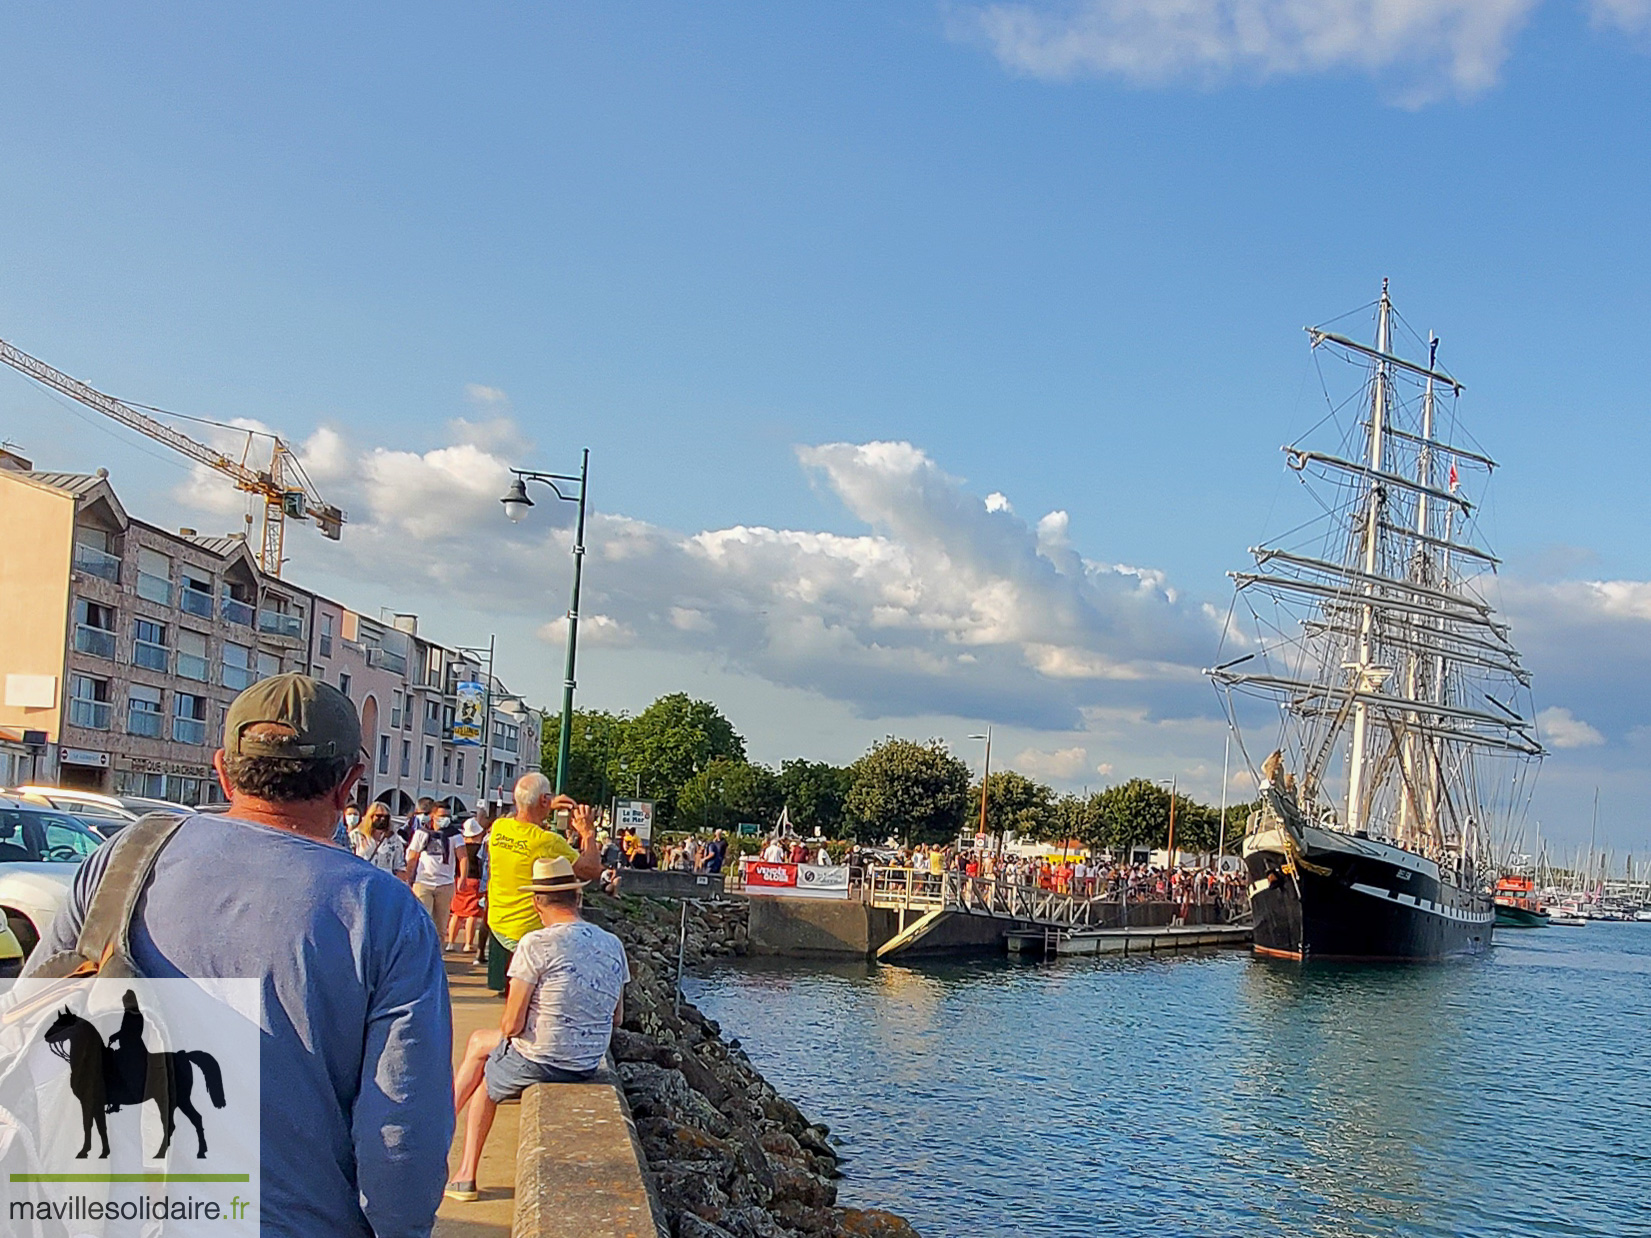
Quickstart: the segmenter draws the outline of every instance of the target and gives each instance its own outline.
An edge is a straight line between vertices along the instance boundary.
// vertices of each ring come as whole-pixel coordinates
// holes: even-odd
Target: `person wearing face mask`
[[[392,828],[391,814],[387,805],[375,802],[368,809],[361,828],[352,835],[352,848],[357,856],[379,868],[399,876],[406,867],[406,845]]]

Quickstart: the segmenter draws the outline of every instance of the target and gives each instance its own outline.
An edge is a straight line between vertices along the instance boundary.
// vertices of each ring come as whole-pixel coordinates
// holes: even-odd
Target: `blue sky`
[[[553,701],[560,658],[533,630],[564,606],[561,544],[498,530],[485,488],[502,461],[565,467],[588,444],[606,544],[646,546],[629,560],[592,558],[593,612],[612,623],[584,659],[583,699],[631,709],[676,686],[717,695],[767,760],[797,752],[845,760],[885,732],[962,738],[992,717],[1007,725],[1007,754],[1067,785],[1173,771],[1215,795],[1222,734],[1206,690],[1128,667],[1200,665],[1200,605],[1227,606],[1226,579],[1285,501],[1278,448],[1316,419],[1323,400],[1300,328],[1368,302],[1388,275],[1400,308],[1469,386],[1462,412],[1499,461],[1493,528],[1543,706],[1587,724],[1544,770],[1536,809],[1547,831],[1577,836],[1599,781],[1618,847],[1651,846],[1643,811],[1651,616],[1643,352],[1651,6],[1631,0],[1333,0],[1301,7],[1261,0],[1059,4],[629,5],[232,11],[210,6],[14,6],[0,51],[0,335],[117,394],[189,413],[261,421],[298,443],[329,430],[317,469],[358,520],[338,548],[298,533],[292,571],[363,605],[414,607],[452,641],[492,626],[512,637],[511,679]],[[52,468],[110,467],[130,507],[164,523],[235,524],[233,505],[180,466],[77,418],[19,378],[0,375],[0,431]],[[1037,591],[1056,510],[1067,514],[1057,540],[1087,561],[1147,570],[1095,595]],[[1031,633],[944,591],[951,576],[1058,617]],[[912,455],[849,449],[905,442]]]

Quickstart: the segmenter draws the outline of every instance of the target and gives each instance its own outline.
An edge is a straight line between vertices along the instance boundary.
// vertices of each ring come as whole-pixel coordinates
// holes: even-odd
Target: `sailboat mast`
[[[1363,699],[1355,702],[1348,782],[1347,829],[1354,832],[1364,828],[1362,809],[1367,742],[1368,710]],[[1383,471],[1384,427],[1387,396],[1387,361],[1378,358],[1375,368],[1372,389],[1368,467],[1374,473]],[[1363,569],[1368,578],[1377,575],[1382,488],[1372,479],[1364,526]],[[1354,691],[1362,693],[1370,690],[1371,638],[1375,609],[1367,602],[1362,608],[1357,663],[1354,669]],[[1387,282],[1384,278],[1379,304],[1376,349],[1383,357],[1390,352],[1390,305]],[[1373,592],[1374,586],[1367,584],[1364,589],[1367,597]]]

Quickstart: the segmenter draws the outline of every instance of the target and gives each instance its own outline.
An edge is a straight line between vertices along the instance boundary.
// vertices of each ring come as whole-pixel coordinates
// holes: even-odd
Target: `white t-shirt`
[[[786,853],[778,842],[771,842],[763,853],[763,861],[773,863],[784,862]]]
[[[458,840],[450,837],[445,839],[445,847],[434,831],[419,828],[414,834],[407,848],[409,857],[416,855],[419,863],[414,877],[417,884],[436,887],[453,884],[456,878]]]
[[[586,1072],[597,1068],[611,1038],[614,1013],[631,975],[623,945],[614,935],[583,920],[536,929],[519,940],[508,971],[509,978],[534,986],[523,1031],[511,1040],[514,1048],[526,1058],[572,1072]]]

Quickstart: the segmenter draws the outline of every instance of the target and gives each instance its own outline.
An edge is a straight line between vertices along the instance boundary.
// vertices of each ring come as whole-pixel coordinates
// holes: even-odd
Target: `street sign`
[[[755,837],[760,835],[760,826],[756,823],[740,823],[738,826],[738,834],[742,837]]]
[[[614,803],[614,826],[616,830],[632,830],[643,844],[650,842],[654,817],[655,801],[632,799],[616,799]]]

